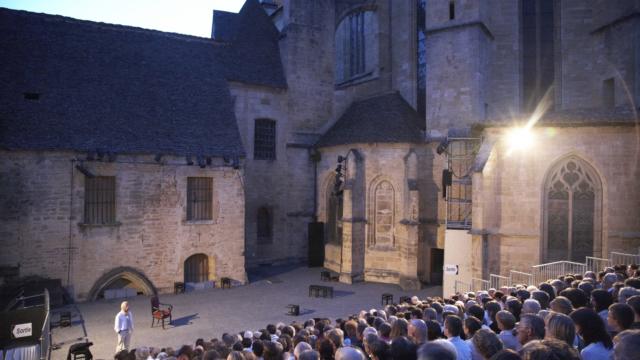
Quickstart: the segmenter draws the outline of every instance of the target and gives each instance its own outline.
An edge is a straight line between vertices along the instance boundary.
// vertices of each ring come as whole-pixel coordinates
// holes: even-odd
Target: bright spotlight
[[[534,139],[533,134],[530,129],[526,127],[516,128],[510,130],[507,135],[507,140],[509,147],[509,153],[515,150],[524,150],[532,146]]]

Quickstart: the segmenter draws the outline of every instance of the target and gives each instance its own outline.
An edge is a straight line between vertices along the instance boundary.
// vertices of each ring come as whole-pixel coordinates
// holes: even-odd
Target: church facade
[[[476,279],[562,259],[583,262],[586,256],[605,257],[613,251],[637,254],[640,241],[640,194],[637,190],[640,160],[638,110],[640,87],[640,4],[631,0],[616,1],[492,0],[381,1],[377,0],[248,0],[238,14],[214,11],[212,37],[208,39],[1,9],[2,48],[12,55],[2,60],[2,157],[2,248],[12,249],[0,256],[2,266],[19,266],[21,276],[50,274],[75,287],[78,298],[91,298],[120,276],[142,288],[169,290],[176,281],[228,278],[246,282],[246,268],[306,261],[321,252],[322,265],[338,274],[341,282],[368,281],[395,283],[408,290],[442,282],[445,259],[452,251],[452,230],[463,235],[459,255],[467,258],[465,274]],[[116,215],[109,209],[107,227],[82,221],[92,207],[85,183],[111,176],[116,178]],[[95,251],[116,254],[111,262],[96,258]]]

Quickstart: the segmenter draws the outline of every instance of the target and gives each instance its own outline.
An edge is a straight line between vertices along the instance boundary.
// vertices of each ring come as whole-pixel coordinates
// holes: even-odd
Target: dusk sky
[[[85,0],[81,1],[73,0],[0,0],[0,7],[67,16],[79,19],[132,26],[204,37],[211,37],[212,10],[216,9],[233,12],[238,12],[245,0],[188,0],[184,1],[170,0]]]

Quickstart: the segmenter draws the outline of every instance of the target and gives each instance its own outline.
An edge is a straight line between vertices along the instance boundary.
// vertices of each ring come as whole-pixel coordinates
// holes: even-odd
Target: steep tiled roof
[[[354,102],[331,128],[328,132],[324,134],[316,144],[316,147],[323,147],[347,144],[362,143],[395,143],[400,142],[419,143],[424,141],[424,122],[416,111],[405,101],[399,93],[395,92],[376,96]]]
[[[599,108],[593,108],[579,109],[550,111],[543,115],[536,125],[540,126],[563,126],[567,127],[572,126],[606,126],[629,125],[639,123],[639,111],[630,106],[617,106],[619,107],[609,109]],[[515,125],[518,121],[513,119],[526,119],[526,116],[516,116],[509,119],[494,119],[478,124],[478,126],[483,127],[506,126]]]
[[[157,153],[181,155],[228,156],[243,156],[243,150],[227,84],[221,68],[214,59],[217,45],[212,40],[137,28],[84,21],[63,17],[4,9],[0,9],[0,118],[0,147],[11,149],[63,149],[85,151],[99,150],[120,153]],[[39,100],[28,100],[26,93],[39,93]]]
[[[213,10],[212,33],[212,38],[218,41],[227,42],[232,41],[237,30],[238,22],[239,17],[237,13],[233,13],[219,10]]]
[[[256,0],[247,0],[238,14],[234,16],[228,15],[214,16],[214,22],[223,19],[221,24],[214,24],[214,38],[228,42],[225,46],[216,48],[217,55],[225,69],[225,76],[228,80],[251,84],[256,84],[279,88],[286,88],[286,82],[279,49],[279,32],[267,14]],[[227,26],[230,29],[222,29]]]

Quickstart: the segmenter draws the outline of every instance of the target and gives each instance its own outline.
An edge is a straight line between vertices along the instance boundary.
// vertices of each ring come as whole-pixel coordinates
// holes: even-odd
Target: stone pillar
[[[417,176],[417,154],[411,149],[409,153],[405,158],[406,200],[404,210],[404,216],[400,223],[405,226],[406,236],[406,244],[402,248],[402,262],[403,266],[400,273],[400,286],[405,290],[415,290],[420,289],[421,285],[418,279],[418,256],[420,256],[418,244],[419,240],[419,194]]]
[[[351,149],[347,155],[346,164],[346,177],[343,195],[343,211],[342,260],[339,280],[344,283],[352,283],[356,281],[362,281],[364,277],[365,229],[364,205],[365,201],[364,184],[364,162],[362,157],[357,150]]]

